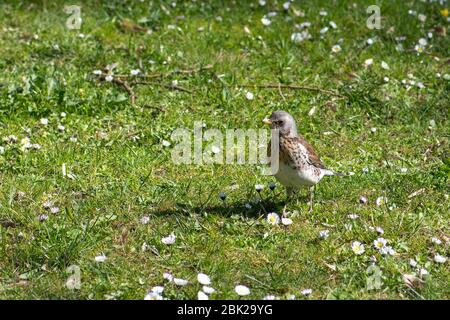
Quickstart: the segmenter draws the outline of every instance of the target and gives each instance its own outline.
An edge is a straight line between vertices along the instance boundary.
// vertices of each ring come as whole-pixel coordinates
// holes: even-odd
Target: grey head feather
[[[279,130],[281,135],[285,136],[294,137],[298,137],[297,128],[294,118],[287,112],[282,110],[277,110],[279,111],[274,111],[271,115],[269,119],[272,121],[271,128],[273,129],[277,129]]]

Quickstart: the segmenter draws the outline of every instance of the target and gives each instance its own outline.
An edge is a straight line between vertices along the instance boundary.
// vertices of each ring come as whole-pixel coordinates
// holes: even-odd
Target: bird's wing
[[[313,148],[301,135],[296,137],[284,139],[280,149],[280,160],[291,165],[294,169],[298,169],[301,165],[302,159],[305,159],[307,163],[321,169],[326,169],[324,165],[316,153]],[[305,148],[301,148],[302,145]]]
[[[306,149],[308,154],[306,158],[307,158],[307,161],[309,164],[321,169],[326,169],[325,165],[323,163],[311,145],[305,140],[303,136],[299,135],[301,136],[296,137],[296,140],[303,145]]]

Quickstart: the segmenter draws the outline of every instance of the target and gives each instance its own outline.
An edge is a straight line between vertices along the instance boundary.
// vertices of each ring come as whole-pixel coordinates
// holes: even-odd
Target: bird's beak
[[[272,123],[272,121],[268,118],[264,118],[262,121],[263,123],[267,125],[271,125]]]

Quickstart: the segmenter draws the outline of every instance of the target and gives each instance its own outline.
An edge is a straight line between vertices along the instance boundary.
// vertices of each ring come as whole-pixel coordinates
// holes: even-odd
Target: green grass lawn
[[[0,299],[142,299],[155,286],[164,285],[164,299],[196,299],[201,286],[196,275],[203,272],[211,277],[212,299],[236,299],[235,285],[246,285],[250,290],[249,299],[261,299],[271,294],[277,298],[316,299],[450,299],[449,241],[450,103],[450,48],[447,3],[417,1],[293,1],[286,11],[282,1],[267,0],[265,6],[256,1],[145,1],[80,2],[82,23],[80,30],[67,29],[63,1],[5,1],[0,6]],[[261,119],[280,108],[294,115],[300,131],[316,149],[327,166],[348,176],[323,178],[316,191],[314,212],[309,214],[306,190],[286,206],[293,225],[270,225],[266,220],[267,211],[281,214],[286,196],[279,183],[272,192],[267,184],[275,179],[260,174],[260,165],[218,164],[201,165],[173,164],[171,132],[179,127],[192,130],[195,122],[202,121],[207,129],[262,129]],[[129,92],[117,82],[109,82],[92,72],[117,62],[113,75],[125,75],[137,99],[133,104]],[[368,29],[366,8],[374,3],[381,8],[381,29]],[[382,254],[374,246],[374,240],[382,236],[395,252]],[[66,287],[71,270],[79,270],[82,284],[77,288]],[[257,87],[276,83],[314,87],[322,90]],[[140,76],[130,77],[133,69],[152,76],[145,84],[133,84]],[[190,282],[184,287],[162,278],[165,272]],[[363,242],[365,251],[358,255],[352,249],[353,241]],[[170,246],[160,240],[173,233],[177,238]],[[301,33],[312,38],[293,42]],[[266,185],[260,194],[254,189],[256,184]],[[409,275],[414,283],[408,286],[403,275]],[[378,197],[386,197],[388,202],[376,204]],[[313,289],[310,295],[301,294],[304,289]],[[223,202],[218,195],[223,191],[227,197]],[[264,16],[272,23],[265,25],[261,21]],[[370,286],[378,276],[379,286]]]

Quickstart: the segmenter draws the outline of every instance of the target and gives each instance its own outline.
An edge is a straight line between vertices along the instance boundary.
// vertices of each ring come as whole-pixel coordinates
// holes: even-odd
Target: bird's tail
[[[337,176],[342,177],[346,175],[343,174],[338,172],[334,172],[334,171],[328,169],[324,169],[323,172],[325,176]]]

